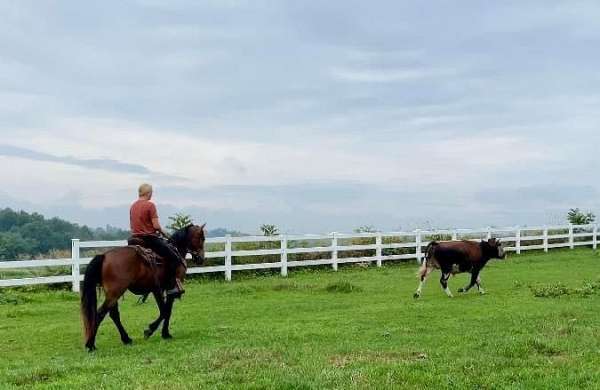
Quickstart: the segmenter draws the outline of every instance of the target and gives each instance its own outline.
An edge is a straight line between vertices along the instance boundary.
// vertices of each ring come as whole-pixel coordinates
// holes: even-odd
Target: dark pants
[[[149,236],[136,236],[144,241],[144,246],[151,249],[164,259],[165,263],[165,277],[168,285],[164,286],[168,289],[174,288],[176,283],[175,279],[177,267],[181,261],[181,257],[173,247],[169,245],[166,240],[156,236],[147,235]]]

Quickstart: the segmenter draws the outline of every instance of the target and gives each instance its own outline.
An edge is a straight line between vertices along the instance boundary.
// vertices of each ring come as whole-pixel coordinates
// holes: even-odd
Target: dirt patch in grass
[[[349,365],[358,363],[363,364],[381,364],[404,363],[423,361],[428,360],[428,355],[423,352],[393,352],[371,351],[363,351],[361,352],[355,352],[344,354],[338,354],[334,355],[329,358],[329,363],[334,366],[339,368],[343,368]]]
[[[40,368],[36,368],[29,372],[24,373],[20,373],[14,376],[12,380],[13,384],[20,386],[46,385],[53,381],[59,380],[60,378],[64,376],[64,372],[60,370],[46,367],[42,367]]]
[[[528,341],[527,342],[527,347],[537,353],[542,355],[549,356],[553,356],[560,355],[561,351],[548,343],[538,339],[533,339]]]
[[[345,293],[362,292],[363,290],[362,288],[351,283],[346,281],[340,281],[342,282],[337,282],[329,284],[325,288],[326,291],[332,293]]]
[[[265,288],[260,288],[256,286],[241,285],[237,284],[233,284],[223,289],[222,295],[248,295],[256,293],[264,289]]]
[[[249,349],[236,348],[230,349],[218,350],[211,354],[211,368],[220,369],[234,366],[239,367],[239,366],[272,365],[283,365],[284,363],[283,355],[279,352],[266,349],[261,349],[251,348]]]
[[[294,283],[296,282],[292,283],[283,283],[275,284],[272,288],[273,291],[294,291],[311,290],[315,288],[315,286],[313,285]]]

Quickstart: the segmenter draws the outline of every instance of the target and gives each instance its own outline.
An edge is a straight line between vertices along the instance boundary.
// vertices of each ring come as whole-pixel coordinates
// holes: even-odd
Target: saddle
[[[162,258],[156,254],[153,250],[144,246],[144,241],[138,238],[134,237],[130,237],[128,240],[128,246],[132,247],[137,253],[144,261],[147,265],[154,269],[157,266],[162,265]]]
[[[127,241],[129,246],[134,248],[138,254],[149,266],[154,267],[158,265],[163,265],[162,257],[157,254],[151,249],[147,247],[142,239],[131,236]],[[179,260],[182,265],[187,269],[188,267],[185,258],[181,257],[180,256]]]

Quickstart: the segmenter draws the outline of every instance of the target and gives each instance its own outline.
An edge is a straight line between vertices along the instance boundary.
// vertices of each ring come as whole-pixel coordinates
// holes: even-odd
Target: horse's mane
[[[174,233],[171,235],[171,239],[174,244],[178,247],[184,245],[182,245],[185,241],[187,238],[189,230],[193,225],[191,224],[185,227],[178,230]]]

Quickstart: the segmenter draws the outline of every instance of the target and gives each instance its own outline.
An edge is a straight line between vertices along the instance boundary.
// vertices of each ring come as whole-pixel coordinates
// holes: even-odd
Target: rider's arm
[[[160,224],[159,219],[157,216],[156,218],[152,218],[152,222],[154,229],[162,234],[167,237],[169,236],[165,230],[164,231]]]
[[[159,221],[159,218],[158,213],[156,207],[153,203],[151,203],[150,214],[150,216],[154,230],[159,232],[166,237],[168,237],[168,236],[167,232],[163,229]]]

